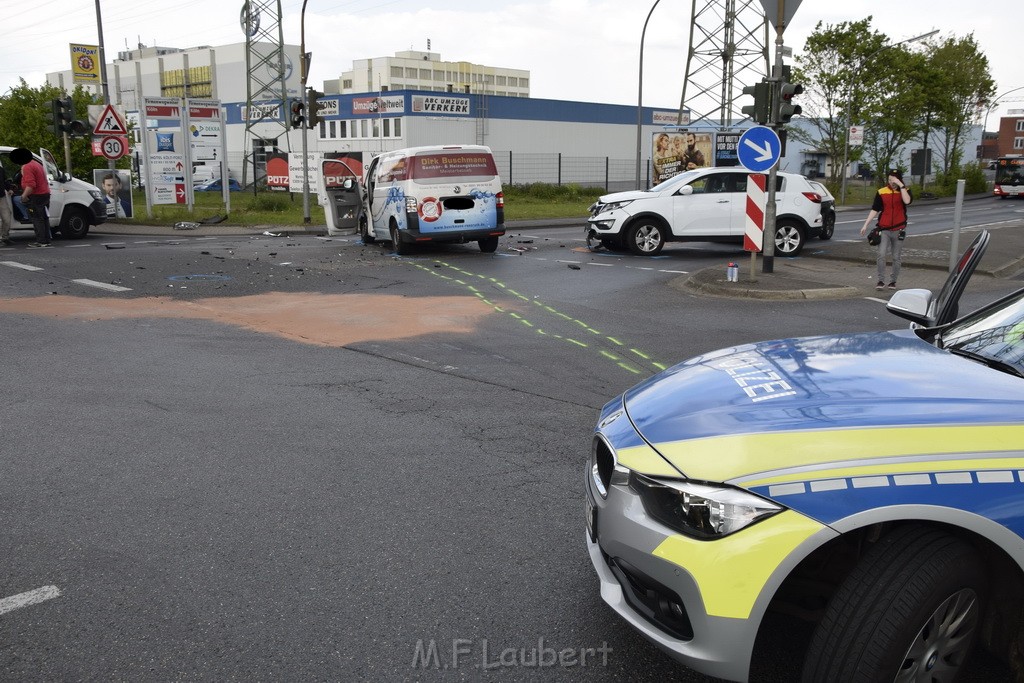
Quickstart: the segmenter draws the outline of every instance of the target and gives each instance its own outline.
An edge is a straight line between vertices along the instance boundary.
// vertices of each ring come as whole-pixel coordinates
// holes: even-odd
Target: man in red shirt
[[[860,232],[862,236],[866,234],[870,222],[877,216],[881,239],[877,247],[876,265],[878,278],[876,288],[880,290],[886,287],[886,250],[892,253],[892,275],[888,285],[888,289],[895,289],[901,266],[901,250],[907,224],[907,206],[913,201],[910,191],[903,182],[903,175],[899,169],[891,169],[888,174],[887,185],[877,191],[871,210]]]
[[[27,210],[36,234],[36,242],[27,245],[31,248],[50,247],[50,235],[48,211],[50,200],[50,185],[42,164],[35,160],[29,150],[25,148],[16,148],[9,153],[10,159],[15,163],[21,165],[21,198]]]

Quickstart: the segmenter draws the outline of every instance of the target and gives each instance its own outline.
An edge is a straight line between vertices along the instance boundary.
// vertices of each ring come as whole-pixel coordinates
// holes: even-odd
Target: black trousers
[[[35,232],[37,243],[46,244],[50,242],[50,233],[48,211],[50,200],[50,194],[33,194],[29,196],[29,200],[26,207]]]

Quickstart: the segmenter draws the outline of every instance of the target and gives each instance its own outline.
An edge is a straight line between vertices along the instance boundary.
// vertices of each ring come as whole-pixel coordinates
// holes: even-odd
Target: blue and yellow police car
[[[690,668],[722,679],[748,680],[759,634],[770,612],[794,604],[813,622],[813,634],[802,651],[804,681],[883,681],[953,680],[978,641],[1010,659],[1024,647],[1024,288],[962,318],[957,310],[962,291],[990,239],[984,232],[970,245],[937,297],[927,290],[900,290],[893,295],[887,309],[913,322],[909,328],[890,332],[777,340],[734,347],[689,359],[628,390],[602,408],[587,465],[587,544],[605,602],[649,639]]]

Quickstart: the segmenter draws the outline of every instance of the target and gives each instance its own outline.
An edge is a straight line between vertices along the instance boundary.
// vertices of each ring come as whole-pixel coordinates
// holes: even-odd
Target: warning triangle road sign
[[[95,127],[93,131],[95,135],[126,135],[128,131],[126,126],[121,116],[112,104],[107,104],[98,119]]]

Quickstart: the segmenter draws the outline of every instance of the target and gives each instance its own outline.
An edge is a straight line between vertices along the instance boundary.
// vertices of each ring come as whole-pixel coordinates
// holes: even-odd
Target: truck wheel
[[[482,253],[494,253],[496,250],[499,243],[499,236],[491,236],[489,237],[478,240],[479,248]]]
[[[59,231],[65,239],[80,239],[86,236],[90,227],[89,214],[84,208],[76,206],[65,206],[63,212],[59,227]]]
[[[390,227],[390,237],[394,250],[397,255],[406,255],[409,253],[410,249],[409,245],[403,244],[400,236],[400,232],[396,224],[392,223]]]
[[[912,524],[890,533],[865,555],[832,598],[812,638],[801,678],[805,683],[828,680],[865,682],[882,681],[952,680],[961,672],[978,631],[986,596],[987,578],[974,548],[965,541],[937,529]]]
[[[660,221],[649,218],[643,218],[635,221],[627,230],[625,241],[631,251],[637,255],[656,255],[661,251],[665,243],[665,228]]]
[[[803,249],[806,241],[805,234],[801,227],[792,221],[786,220],[778,223],[776,227],[775,238],[775,253],[780,256],[786,257],[791,256],[797,256]]]
[[[364,244],[374,244],[376,240],[375,236],[369,234],[368,229],[368,222],[365,216],[364,216],[359,219],[359,233]]]

